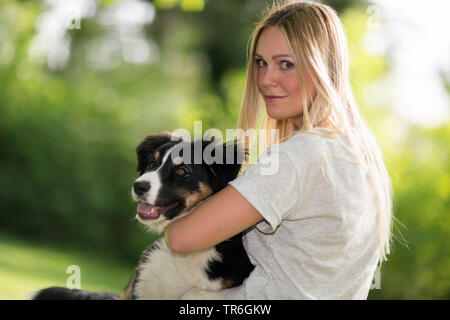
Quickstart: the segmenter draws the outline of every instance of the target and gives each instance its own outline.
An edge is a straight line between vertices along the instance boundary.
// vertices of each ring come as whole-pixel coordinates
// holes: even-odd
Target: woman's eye
[[[283,69],[287,70],[288,69],[292,68],[294,65],[288,61],[282,61],[281,65]]]
[[[256,63],[258,67],[264,67],[265,65],[265,61],[261,59],[256,59]]]

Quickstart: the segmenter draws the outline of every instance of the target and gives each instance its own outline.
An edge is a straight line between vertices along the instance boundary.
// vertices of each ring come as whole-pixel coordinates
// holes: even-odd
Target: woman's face
[[[254,60],[255,60],[257,71],[257,82],[258,88],[265,102],[267,113],[269,117],[277,120],[290,119],[299,127],[301,126],[303,110],[302,103],[302,94],[300,91],[297,73],[294,64],[294,59],[285,36],[278,26],[271,26],[265,28],[260,35],[256,47]],[[310,78],[305,75],[308,91],[308,97],[313,97],[314,89]]]

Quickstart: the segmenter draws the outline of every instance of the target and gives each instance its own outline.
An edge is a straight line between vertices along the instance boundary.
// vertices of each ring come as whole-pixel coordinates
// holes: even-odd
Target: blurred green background
[[[130,0],[20,1],[0,1],[0,299],[23,299],[29,291],[52,285],[66,285],[68,265],[79,265],[82,289],[121,291],[135,267],[141,251],[157,236],[148,233],[134,220],[135,206],[130,196],[131,185],[136,177],[135,147],[146,134],[183,128],[193,131],[193,121],[202,120],[202,129],[216,128],[224,132],[226,128],[235,128],[243,92],[248,38],[265,2],[258,0]],[[369,299],[450,299],[450,167],[449,162],[450,124],[448,118],[433,126],[415,123],[401,117],[396,111],[389,86],[373,86],[392,74],[389,51],[377,55],[365,49],[371,16],[369,1],[327,1],[337,10],[346,29],[351,55],[351,69],[354,92],[363,113],[382,147],[393,182],[395,197],[395,237],[392,253],[381,269],[381,288],[370,290]],[[449,73],[441,73],[442,84],[450,95]]]

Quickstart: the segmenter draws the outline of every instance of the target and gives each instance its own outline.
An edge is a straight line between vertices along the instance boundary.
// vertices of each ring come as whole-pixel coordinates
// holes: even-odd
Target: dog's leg
[[[122,293],[120,297],[121,300],[133,300],[134,298],[133,292],[134,290],[134,286],[138,275],[138,271],[136,268],[136,270],[133,274],[129,282],[126,287]]]

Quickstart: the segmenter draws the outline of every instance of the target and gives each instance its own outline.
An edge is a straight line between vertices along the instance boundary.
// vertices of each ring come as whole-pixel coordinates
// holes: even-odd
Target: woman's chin
[[[287,118],[285,114],[281,112],[280,114],[280,110],[275,107],[271,106],[266,106],[266,112],[269,118],[276,120],[282,120]]]
[[[274,109],[270,107],[265,109],[268,117],[274,120],[284,120],[289,119],[293,121],[295,123],[302,119],[303,116],[302,113],[296,115],[292,115],[284,113],[280,113],[279,110],[272,110]]]

